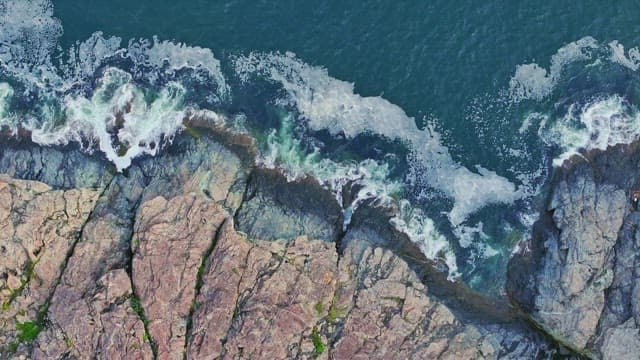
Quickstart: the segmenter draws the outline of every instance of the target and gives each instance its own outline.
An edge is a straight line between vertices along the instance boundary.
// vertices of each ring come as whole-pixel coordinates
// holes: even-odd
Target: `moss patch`
[[[35,340],[42,329],[42,325],[37,322],[28,321],[23,323],[18,322],[16,325],[16,328],[18,332],[17,337],[20,342],[29,342]]]
[[[13,342],[9,344],[8,343],[7,350],[10,353],[15,353],[17,350],[19,346],[19,343],[15,342]]]
[[[323,303],[319,301],[315,304],[314,308],[318,315],[322,315],[323,311],[324,311],[324,307]]]
[[[320,355],[321,354],[325,351],[326,346],[323,342],[318,329],[317,327],[314,327],[311,334],[311,339],[313,343],[314,347],[314,351],[316,355]]]
[[[35,275],[34,271],[37,261],[28,260],[28,261],[24,270],[24,278],[21,282],[20,287],[12,291],[8,298],[2,305],[2,310],[5,311],[9,309],[11,304],[22,292],[26,286],[31,280]]]
[[[148,321],[145,315],[144,310],[141,304],[140,299],[136,296],[132,296],[130,300],[130,303],[131,307],[136,313],[144,324],[145,328],[148,326]]]

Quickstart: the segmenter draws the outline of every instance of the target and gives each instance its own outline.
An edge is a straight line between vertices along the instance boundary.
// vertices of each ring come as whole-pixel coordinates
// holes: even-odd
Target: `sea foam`
[[[411,151],[411,159],[415,168],[413,172],[416,181],[421,182],[443,193],[454,200],[453,208],[449,213],[450,220],[454,226],[461,224],[471,214],[489,203],[510,203],[519,198],[521,194],[509,180],[491,171],[478,166],[474,172],[455,162],[440,139],[440,134],[431,128],[422,130],[417,127],[414,119],[406,114],[401,108],[381,97],[363,97],[354,92],[353,83],[332,78],[324,68],[308,65],[290,53],[253,53],[247,56],[239,57],[234,61],[236,72],[242,81],[246,82],[257,76],[266,78],[281,85],[289,96],[279,99],[283,105],[290,105],[296,108],[309,130],[315,131],[326,130],[332,135],[353,138],[361,134],[375,135],[405,144]]]
[[[562,46],[551,58],[549,70],[535,63],[523,64],[517,66],[514,74],[509,82],[509,96],[511,100],[517,102],[529,99],[538,101],[543,99],[551,93],[561,76],[565,67],[573,62],[589,60],[593,57],[592,51],[598,48],[600,44],[592,37],[588,36]]]
[[[131,82],[131,75],[119,69],[109,68],[105,72],[91,98],[80,96],[67,96],[63,102],[63,109],[66,120],[61,126],[51,126],[53,119],[46,121],[39,128],[28,124],[24,127],[32,133],[32,140],[37,143],[46,145],[57,144],[66,144],[73,141],[82,144],[89,141],[88,151],[97,146],[116,167],[120,171],[130,166],[132,159],[144,154],[155,155],[162,146],[162,141],[170,137],[183,127],[183,121],[187,115],[187,110],[182,106],[185,90],[179,83],[169,83],[161,89],[153,101],[146,101],[144,92]]]
[[[591,94],[586,98],[575,97],[564,106],[565,110],[559,116],[551,113],[534,112],[525,116],[519,131],[521,135],[538,123],[537,134],[548,146],[560,149],[560,153],[553,158],[553,166],[560,166],[566,160],[576,155],[580,156],[583,152],[596,149],[603,150],[619,144],[628,144],[640,139],[640,117],[636,108],[621,94],[607,92]],[[626,52],[624,45],[615,40],[605,45],[590,37],[585,37],[560,48],[551,59],[551,68],[547,70],[534,63],[518,66],[510,82],[509,93],[512,99],[518,101],[526,99],[541,101],[551,94],[563,77],[568,64],[587,61],[577,69],[582,72],[610,70],[617,65],[618,70],[636,72],[640,67],[640,50],[632,47]],[[570,78],[573,74],[565,74]]]
[[[368,159],[357,161],[338,162],[321,156],[318,149],[308,152],[304,151],[299,140],[294,135],[292,130],[294,122],[290,113],[282,116],[282,124],[280,129],[272,131],[268,136],[266,149],[261,155],[258,162],[261,166],[278,169],[288,176],[290,181],[311,175],[334,194],[335,198],[342,206],[345,218],[344,229],[348,227],[351,215],[362,204],[367,201],[379,206],[397,206],[398,212],[390,221],[396,228],[409,236],[411,240],[417,243],[427,258],[445,263],[449,272],[449,278],[453,279],[459,275],[456,256],[447,238],[438,231],[433,220],[427,217],[420,208],[413,206],[410,201],[402,198],[404,185],[390,177],[388,164]],[[343,190],[348,186],[358,190],[349,203],[344,203]]]
[[[51,53],[55,50],[59,38],[63,31],[60,21],[53,17],[53,4],[47,0],[32,0],[16,1],[2,0],[0,4],[0,47],[0,59],[5,65],[9,64],[17,68],[32,68],[47,63],[50,59]]]
[[[611,49],[611,59],[612,61],[624,66],[633,71],[637,71],[640,67],[640,49],[636,47],[629,49],[627,53],[625,53],[624,45],[620,44],[616,39],[608,44]]]
[[[21,128],[29,131],[34,142],[44,145],[78,143],[87,151],[99,150],[120,170],[127,168],[133,159],[143,154],[154,155],[182,128],[185,117],[198,113],[200,105],[215,106],[229,97],[230,90],[220,68],[220,63],[209,49],[161,40],[133,40],[125,47],[121,46],[122,40],[117,37],[106,37],[100,32],[93,33],[87,40],[77,43],[66,52],[57,51],[62,26],[54,16],[51,2],[43,0],[25,1],[1,1],[0,7],[0,69],[13,85],[4,82],[0,87],[0,126],[15,133]],[[185,104],[184,99],[194,82],[202,84],[211,90],[201,104]],[[27,106],[14,107],[10,105],[15,96],[27,101]]]
[[[553,164],[558,167],[566,160],[575,155],[580,155],[582,151],[587,151],[596,149],[605,150],[609,147],[620,144],[628,144],[640,139],[640,116],[636,108],[631,105],[617,94],[603,99],[597,99],[581,106],[571,105],[565,115],[557,120],[547,128],[541,130],[542,138],[547,142],[558,146],[563,150],[561,154],[554,158]]]

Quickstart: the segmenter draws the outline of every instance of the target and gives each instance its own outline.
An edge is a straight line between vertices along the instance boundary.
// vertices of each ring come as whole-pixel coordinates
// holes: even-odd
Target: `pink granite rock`
[[[159,359],[182,359],[185,349],[188,318],[194,301],[198,270],[208,250],[213,244],[218,228],[227,216],[225,211],[213,201],[190,193],[169,199],[158,196],[140,205],[132,241],[134,255],[132,265],[133,283],[149,322],[148,329],[151,336],[157,345]]]
[[[6,344],[16,341],[16,322],[36,322],[39,315],[39,309],[47,302],[61,274],[61,269],[69,252],[78,238],[81,229],[93,208],[99,192],[91,189],[55,190],[40,182],[16,180],[0,174],[0,259],[0,303],[2,307],[0,314],[0,344]]]

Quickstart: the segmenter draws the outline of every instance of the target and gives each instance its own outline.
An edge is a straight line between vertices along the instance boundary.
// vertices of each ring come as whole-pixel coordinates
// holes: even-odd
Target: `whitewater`
[[[261,151],[257,165],[281,170],[292,181],[311,175],[332,192],[343,207],[348,228],[350,215],[361,205],[368,202],[397,209],[391,224],[409,236],[429,259],[445,264],[452,280],[480,266],[481,260],[497,257],[507,259],[513,250],[512,244],[501,250],[495,244],[501,235],[491,233],[482,212],[516,213],[517,221],[501,225],[505,233],[522,228],[517,242],[525,239],[537,210],[532,205],[546,179],[545,165],[561,166],[566,160],[585,151],[632,143],[640,138],[640,117],[634,103],[619,93],[590,93],[558,105],[557,97],[579,73],[613,69],[634,73],[640,68],[640,49],[626,48],[617,41],[602,43],[589,35],[563,46],[550,58],[548,68],[535,62],[517,66],[494,101],[504,110],[527,106],[533,109],[519,119],[516,141],[533,141],[543,146],[545,156],[535,159],[539,165],[529,172],[494,170],[479,163],[468,167],[458,158],[439,129],[438,118],[425,125],[382,96],[359,96],[353,83],[333,78],[326,67],[311,65],[291,52],[260,52],[238,53],[218,58],[212,49],[160,39],[132,39],[125,44],[120,37],[104,35],[98,28],[89,38],[63,50],[59,42],[64,29],[50,1],[0,1],[0,127],[16,138],[25,130],[31,141],[46,146],[77,144],[87,153],[98,153],[123,172],[139,157],[157,155],[182,131],[190,118],[197,117],[248,135],[263,131],[262,138],[255,137]],[[236,96],[248,88],[266,85],[277,88],[263,100],[278,111],[278,124],[268,128],[233,107]],[[333,140],[357,148],[363,135],[378,139],[383,155],[344,160],[333,156],[321,143],[327,135]],[[342,204],[342,190],[357,183],[359,191],[350,203]],[[513,162],[529,154],[505,144]],[[406,154],[384,154],[393,145],[406,149]],[[244,126],[238,126],[238,118],[246,118]],[[397,170],[399,163],[406,163],[408,167]]]

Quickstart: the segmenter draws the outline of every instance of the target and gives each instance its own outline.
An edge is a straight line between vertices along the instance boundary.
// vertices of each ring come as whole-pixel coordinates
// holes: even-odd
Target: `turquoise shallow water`
[[[210,109],[257,136],[264,150],[263,166],[283,167],[292,176],[312,173],[334,191],[350,180],[367,184],[361,199],[378,198],[404,209],[394,225],[410,234],[430,257],[444,261],[454,276],[483,291],[500,292],[507,260],[517,243],[525,239],[545,194],[543,190],[554,165],[577,151],[637,140],[640,134],[640,123],[635,106],[638,102],[639,30],[640,9],[631,2],[609,4],[539,1],[518,4],[510,1],[461,2],[433,1],[308,2],[304,1],[53,1],[35,0],[28,2],[0,0],[3,36],[0,40],[0,126],[36,128],[34,141],[44,144],[83,143],[89,152],[98,149],[121,169],[137,156],[156,154],[162,141],[178,130],[182,119],[195,111]],[[135,104],[122,130],[110,123],[124,102]],[[358,206],[344,203],[346,214]],[[121,42],[104,40],[112,36],[122,38]],[[71,47],[76,57],[67,55]]]

